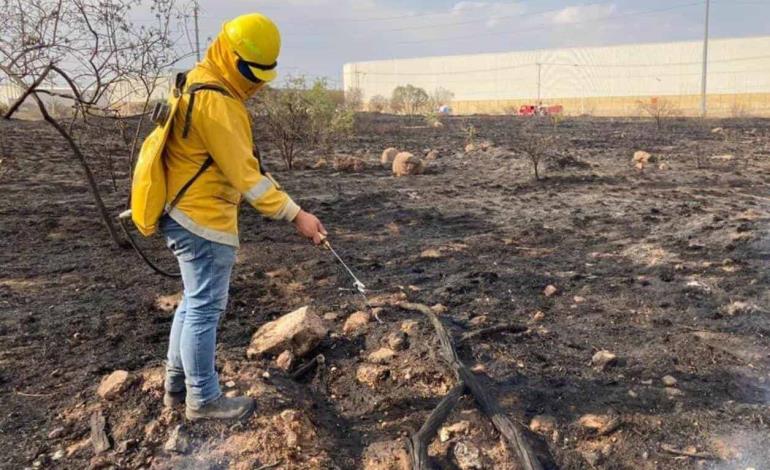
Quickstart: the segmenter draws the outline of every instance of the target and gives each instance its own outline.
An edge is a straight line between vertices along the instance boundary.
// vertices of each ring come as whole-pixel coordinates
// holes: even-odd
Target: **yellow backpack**
[[[152,114],[152,120],[158,125],[143,142],[134,171],[131,190],[130,209],[121,214],[121,218],[131,217],[139,232],[148,237],[157,231],[158,223],[164,212],[174,207],[194,181],[213,164],[213,159],[209,157],[194,176],[182,187],[171,202],[167,206],[166,201],[167,191],[164,158],[166,143],[170,134],[181,97],[184,92],[190,95],[184,123],[183,138],[187,137],[190,129],[192,112],[196,92],[202,90],[213,90],[230,97],[230,93],[219,85],[204,83],[191,84],[185,91],[187,73],[181,73],[176,76],[175,88],[165,103],[156,104]]]

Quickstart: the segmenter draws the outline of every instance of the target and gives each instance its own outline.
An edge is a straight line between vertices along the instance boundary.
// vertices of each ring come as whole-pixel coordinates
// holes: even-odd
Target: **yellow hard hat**
[[[232,49],[241,60],[246,63],[257,78],[265,82],[273,81],[277,76],[276,66],[281,46],[280,32],[274,22],[258,12],[239,16],[223,25],[223,34]]]

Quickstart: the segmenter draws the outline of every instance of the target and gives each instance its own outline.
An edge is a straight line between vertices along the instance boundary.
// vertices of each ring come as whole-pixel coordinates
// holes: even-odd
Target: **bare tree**
[[[294,169],[296,155],[311,146],[330,153],[335,143],[349,136],[354,128],[354,113],[335,98],[335,91],[330,89],[325,79],[316,79],[311,83],[304,76],[288,77],[282,89],[267,89],[257,95],[254,100],[255,106],[254,113],[258,116],[258,120],[265,124],[264,129],[267,133],[267,139],[278,149],[288,170]]]
[[[144,96],[144,113],[161,76],[178,58],[172,32],[174,21],[186,21],[186,16],[177,10],[175,0],[0,0],[0,71],[25,92],[6,112],[5,117],[10,118],[29,97],[33,99],[43,117],[67,142],[81,166],[103,221],[114,241],[122,245],[112,218],[103,201],[96,178],[75,136],[74,117],[86,119],[90,116],[118,118],[126,117],[126,93]],[[70,126],[63,125],[52,112],[57,100],[70,102],[75,111]],[[134,8],[150,10],[155,17],[149,23],[138,26],[129,19]],[[51,89],[50,84],[61,85],[62,91],[57,88]]]
[[[532,166],[535,179],[537,181],[541,180],[540,169],[541,163],[543,163],[554,155],[556,145],[558,144],[558,140],[557,136],[544,134],[536,131],[533,126],[523,126],[516,135],[513,146],[516,153],[523,154],[530,162]]]
[[[681,114],[679,109],[669,100],[663,98],[653,97],[649,102],[639,101],[638,106],[641,113],[649,115],[655,120],[658,131],[662,130],[664,122],[669,118],[677,116]]]
[[[384,112],[389,105],[389,102],[387,98],[381,95],[376,95],[369,99],[368,107],[368,111],[378,113]]]

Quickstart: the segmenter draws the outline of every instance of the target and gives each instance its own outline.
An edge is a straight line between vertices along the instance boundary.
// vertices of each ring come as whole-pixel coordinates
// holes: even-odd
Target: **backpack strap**
[[[185,116],[185,119],[182,137],[187,138],[191,126],[192,116],[192,111],[194,106],[196,94],[198,91],[207,90],[215,91],[226,96],[233,97],[225,88],[215,84],[207,83],[194,83],[188,88],[187,92],[190,96]]]
[[[233,96],[223,87],[215,84],[207,83],[193,83],[186,91],[190,96],[185,116],[182,138],[187,138],[190,129],[192,117],[192,111],[195,101],[196,93],[201,90],[208,90],[215,91],[229,97]],[[183,185],[174,198],[168,205],[168,210],[176,206],[189,188],[214,162],[213,158],[209,155],[202,165],[193,177]],[[177,74],[175,88],[174,92],[180,97],[186,85],[187,72]]]
[[[179,202],[185,193],[194,182],[214,163],[213,158],[209,155],[202,165],[193,177],[182,186],[172,201],[168,205],[168,209],[175,207]]]

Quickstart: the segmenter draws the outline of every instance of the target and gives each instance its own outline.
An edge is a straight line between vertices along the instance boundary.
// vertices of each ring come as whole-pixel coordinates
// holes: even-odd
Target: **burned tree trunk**
[[[402,309],[420,312],[428,317],[438,337],[440,345],[440,353],[445,362],[450,366],[462,385],[467,389],[477,402],[482,412],[488,416],[497,430],[503,436],[509,447],[517,457],[523,469],[528,470],[542,470],[542,466],[520,431],[504,413],[497,402],[485,389],[468,367],[459,359],[451,338],[448,332],[439,319],[427,305],[406,302],[398,304]],[[445,419],[458,400],[453,399],[453,393],[457,393],[456,386],[431,415],[426,423],[412,440],[412,453],[413,469],[418,470],[427,468],[427,456],[420,448],[430,437],[427,433],[432,430],[434,434],[440,424],[434,424],[440,419]]]

